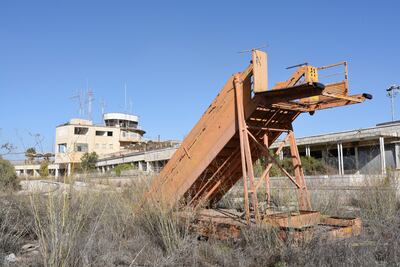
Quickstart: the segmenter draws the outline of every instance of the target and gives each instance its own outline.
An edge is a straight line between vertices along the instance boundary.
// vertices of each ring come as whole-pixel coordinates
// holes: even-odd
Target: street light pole
[[[391,105],[392,121],[396,120],[394,119],[395,115],[395,109],[394,102],[395,94],[392,92],[390,95],[391,101]]]
[[[394,101],[396,96],[400,90],[400,86],[396,85],[393,85],[386,89],[387,93],[387,96],[391,98],[391,105],[392,121],[396,120],[395,119],[395,101]]]

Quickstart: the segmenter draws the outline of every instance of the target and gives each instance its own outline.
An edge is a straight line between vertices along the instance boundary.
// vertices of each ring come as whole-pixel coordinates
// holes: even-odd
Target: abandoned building
[[[104,125],[94,125],[92,121],[81,119],[72,119],[67,123],[56,127],[55,164],[59,164],[59,169],[64,172],[66,170],[68,174],[71,169],[71,164],[79,164],[83,154],[87,152],[95,152],[100,156],[117,152],[126,149],[135,144],[141,142],[144,132],[138,125],[138,117],[130,114],[120,113],[105,113],[103,117],[104,121]]]
[[[106,126],[92,125],[90,121],[82,120],[71,120],[68,124],[56,127],[56,150],[54,163],[49,165],[50,174],[56,176],[68,173],[68,164],[79,161],[84,152],[90,152],[95,151],[99,156],[99,160],[96,165],[99,172],[109,171],[119,164],[128,163],[138,170],[149,172],[157,172],[163,167],[179,146],[179,142],[164,142],[164,145],[153,146],[149,148],[136,148],[142,140],[144,131],[139,129],[137,125],[137,120],[119,120],[115,118],[119,116],[107,115],[105,119]],[[400,169],[400,121],[378,124],[373,127],[297,138],[297,142],[301,156],[310,156],[323,161],[330,166],[331,174],[341,175],[360,174],[385,174],[388,169],[395,170]],[[18,175],[39,175],[39,164],[24,164],[20,163],[15,166]],[[284,149],[280,156],[281,158],[288,156],[288,151]],[[271,145],[272,149],[276,148],[278,144]],[[127,121],[133,124],[126,126]],[[86,131],[85,135],[80,131]]]
[[[400,168],[400,120],[393,122],[378,124],[374,127],[318,135],[300,138],[296,139],[299,150],[300,156],[310,156],[323,161],[330,167],[334,174],[342,175],[347,174],[385,174],[387,170],[396,170]],[[289,156],[289,150],[283,150],[280,157]],[[273,144],[271,148],[276,148],[277,144]]]

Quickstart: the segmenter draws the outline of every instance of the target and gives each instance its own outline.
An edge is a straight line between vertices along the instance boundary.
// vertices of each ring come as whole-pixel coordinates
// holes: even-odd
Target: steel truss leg
[[[260,148],[263,153],[267,158],[269,162],[261,177],[256,186],[256,190],[260,187],[263,182],[268,176],[273,163],[291,180],[291,182],[297,187],[299,208],[302,210],[311,210],[311,204],[305,181],[303,170],[301,165],[301,161],[296,142],[293,131],[291,130],[283,130],[288,132],[286,137],[280,145],[274,154],[277,155],[281,152],[286,142],[289,142],[293,166],[295,171],[295,178],[285,170],[273,156],[271,156],[267,146],[260,143],[257,139],[252,133],[248,131],[248,134],[252,139],[256,145]]]
[[[300,186],[297,190],[298,194],[299,208],[302,210],[311,210],[311,203],[309,194],[307,189],[303,171],[301,163],[301,159],[299,153],[296,141],[294,135],[293,130],[290,130],[288,134],[289,138],[290,150],[292,161],[294,169],[296,181],[299,186]]]
[[[289,130],[284,130],[288,132],[286,137],[275,153],[277,155],[281,152],[285,143],[289,142],[291,156],[295,174],[294,178],[278,163],[274,157],[270,155],[268,137],[266,133],[269,129],[264,129],[263,144],[262,145],[249,130],[245,119],[243,101],[243,82],[240,78],[240,75],[236,74],[234,78],[234,84],[236,101],[237,115],[239,129],[240,147],[242,170],[244,187],[245,217],[248,224],[250,224],[250,207],[252,206],[254,213],[256,223],[260,223],[261,219],[258,206],[257,191],[264,179],[266,183],[266,194],[268,206],[270,203],[270,185],[269,172],[273,164],[276,164],[279,169],[296,185],[298,194],[299,209],[304,210],[311,210],[311,204],[306,185],[300,157],[293,131],[291,125]],[[268,162],[265,170],[262,175],[260,180],[255,185],[255,180],[249,138],[250,136],[255,143],[255,144],[260,147],[262,152],[266,155]],[[248,187],[250,184],[250,191]]]
[[[269,169],[260,179],[261,181],[265,179],[266,187],[266,197],[267,207],[270,207],[270,199],[271,201],[270,194],[270,182]],[[264,144],[267,149],[269,149],[268,135],[265,133],[263,137]],[[268,168],[268,164],[267,163],[266,169]]]
[[[245,214],[247,223],[250,224],[250,213],[249,192],[251,196],[251,204],[253,208],[256,223],[260,223],[261,221],[258,205],[257,192],[255,186],[254,180],[253,160],[252,162],[251,152],[247,127],[245,119],[243,101],[243,82],[240,77],[240,75],[235,75],[234,79],[234,83],[236,99],[236,104],[238,120],[239,129],[240,145],[241,156],[242,170],[244,186],[244,190]],[[250,183],[250,190],[248,190],[248,179]]]

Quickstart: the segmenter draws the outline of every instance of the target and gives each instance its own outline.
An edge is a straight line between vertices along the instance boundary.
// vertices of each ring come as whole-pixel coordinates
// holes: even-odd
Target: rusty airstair
[[[275,84],[270,90],[268,86],[267,65],[267,53],[257,50],[252,50],[252,59],[248,67],[243,71],[232,75],[220,92],[184,140],[180,147],[151,184],[148,197],[169,207],[189,207],[195,210],[211,208],[239,181],[243,180],[244,216],[237,215],[242,224],[261,224],[272,219],[259,206],[260,188],[266,188],[263,193],[268,204],[270,200],[269,171],[274,164],[283,172],[296,188],[299,211],[305,211],[307,219],[312,210],[310,198],[306,185],[292,125],[294,120],[302,113],[313,113],[319,110],[360,103],[372,97],[368,94],[348,95],[348,80],[347,63],[343,62],[321,67],[314,67],[307,64],[298,65],[288,80]],[[288,173],[276,160],[285,144],[289,145],[295,174]],[[319,75],[322,71],[338,68],[342,77],[339,81],[321,84]],[[256,179],[253,168],[254,162],[263,157],[266,161],[265,169],[260,178]],[[280,143],[277,149],[273,151],[268,147],[280,138]],[[319,212],[311,219],[320,224]],[[282,226],[277,218],[278,225]]]

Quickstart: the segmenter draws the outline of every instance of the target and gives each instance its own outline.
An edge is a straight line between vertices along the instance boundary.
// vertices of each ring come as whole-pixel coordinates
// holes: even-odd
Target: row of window
[[[113,136],[113,132],[111,131],[96,131],[96,136],[107,136],[111,137]]]
[[[89,128],[87,127],[74,127],[74,134],[77,135],[86,135],[88,132]],[[97,136],[107,136],[111,137],[113,136],[113,132],[111,131],[96,131],[95,134]]]
[[[139,134],[132,132],[121,131],[121,133],[122,137],[135,138],[139,138]]]
[[[107,149],[107,144],[101,144],[101,148],[103,149]],[[100,144],[98,143],[96,143],[95,146],[96,149],[100,149]],[[113,149],[113,144],[108,144],[108,148],[111,149]]]
[[[137,128],[138,124],[137,122],[124,120],[110,119],[105,121],[106,126],[111,126],[113,127],[118,126],[122,128]]]
[[[77,152],[84,152],[82,153],[88,152],[88,144],[86,143],[76,143],[74,146],[74,151]],[[58,152],[61,153],[66,153],[67,151],[67,144],[65,143],[60,143],[62,144],[58,144]],[[107,144],[101,144],[101,149],[107,149]],[[100,149],[100,144],[96,143],[95,146],[96,149]],[[108,149],[113,149],[113,144],[108,144]]]

